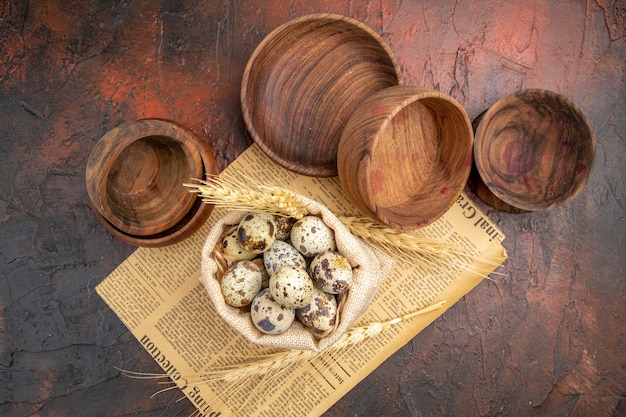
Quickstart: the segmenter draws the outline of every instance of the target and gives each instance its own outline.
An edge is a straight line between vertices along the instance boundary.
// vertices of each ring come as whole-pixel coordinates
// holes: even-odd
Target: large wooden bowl
[[[392,227],[404,230],[417,229],[433,222],[448,210],[458,197],[467,181],[471,167],[473,136],[470,120],[462,106],[453,98],[434,90],[411,86],[396,86],[377,92],[358,106],[346,125],[338,149],[338,168],[340,181],[349,198],[363,213]]]
[[[107,132],[94,147],[87,162],[86,173],[87,189],[91,204],[98,218],[108,230],[123,240],[138,246],[162,246],[174,243],[190,235],[205,221],[213,207],[199,202],[197,196],[182,185],[194,178],[204,178],[206,173],[217,174],[216,162],[207,145],[181,126],[169,121],[153,119],[147,119],[121,125]]]
[[[514,212],[549,210],[574,198],[584,188],[590,175],[595,154],[595,138],[590,124],[580,109],[568,99],[551,91],[534,89],[521,91],[507,96],[499,100],[481,116],[476,128],[474,158],[479,180],[474,179],[472,187],[483,201],[500,210]]]
[[[394,56],[387,44],[369,27],[346,17],[328,14],[315,14],[295,19],[275,29],[260,43],[251,56],[244,71],[241,93],[241,101],[243,116],[250,135],[269,157],[282,166],[301,174],[315,176],[337,176],[337,148],[345,122],[364,98],[379,90],[401,84],[401,72]]]

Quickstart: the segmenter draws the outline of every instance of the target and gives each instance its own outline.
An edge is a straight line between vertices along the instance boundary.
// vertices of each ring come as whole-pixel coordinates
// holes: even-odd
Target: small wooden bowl
[[[401,84],[401,72],[391,49],[373,30],[357,21],[342,16],[329,14],[313,14],[287,22],[270,33],[257,47],[250,58],[244,72],[241,91],[242,112],[248,130],[253,139],[271,159],[286,168],[301,174],[315,176],[337,176],[337,149],[343,126],[357,105],[374,91]]]
[[[99,220],[114,234],[127,242],[140,246],[163,246],[180,240],[195,231],[206,219],[213,207],[199,203],[196,195],[188,191],[182,184],[194,178],[204,178],[206,173],[217,173],[216,161],[206,145],[181,126],[165,120],[147,119],[118,126],[103,136],[91,152],[86,169],[86,181],[89,198]]]
[[[363,213],[394,228],[405,230],[417,229],[433,222],[447,211],[460,194],[468,178],[471,167],[473,136],[470,120],[462,106],[453,98],[434,90],[412,86],[396,86],[378,92],[359,105],[345,126],[338,150],[338,168],[340,181],[349,198]]]
[[[517,92],[499,100],[481,116],[476,129],[474,157],[478,179],[474,178],[470,184],[480,198],[488,204],[502,211],[517,212],[549,210],[574,198],[584,187],[589,179],[595,154],[595,138],[589,122],[580,109],[568,99],[551,91],[534,89]]]

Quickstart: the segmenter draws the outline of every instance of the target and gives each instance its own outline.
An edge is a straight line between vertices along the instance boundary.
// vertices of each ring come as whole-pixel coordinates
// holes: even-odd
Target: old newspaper
[[[402,321],[344,351],[331,350],[316,354],[305,361],[276,363],[269,367],[242,367],[242,363],[255,363],[276,350],[252,344],[223,322],[214,310],[204,288],[199,281],[200,254],[206,236],[211,227],[226,211],[216,208],[207,223],[193,236],[178,244],[158,249],[139,248],[97,287],[97,291],[162,368],[165,376],[187,396],[203,416],[319,416],[390,356],[466,294],[507,258],[501,243],[505,236],[476,206],[465,194],[461,195],[445,215],[419,233],[463,248],[463,254],[429,266],[396,258],[396,268],[387,276],[367,312],[355,323],[355,327],[376,322],[384,322],[445,300],[443,307],[408,320]],[[262,183],[283,187],[323,203],[337,214],[359,214],[343,193],[337,178],[319,178],[297,175],[276,165],[256,145],[252,145],[225,170],[243,174]],[[218,370],[239,369],[237,378],[231,370],[221,375]]]

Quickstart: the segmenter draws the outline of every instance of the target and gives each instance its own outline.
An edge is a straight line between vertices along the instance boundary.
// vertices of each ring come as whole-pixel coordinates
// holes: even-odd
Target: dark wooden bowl
[[[183,184],[195,178],[204,178],[206,173],[217,174],[216,162],[207,145],[181,126],[169,121],[153,119],[146,119],[118,126],[105,134],[94,147],[87,162],[86,175],[87,189],[91,204],[98,218],[108,230],[123,240],[138,246],[166,246],[187,237],[201,226],[212,210],[212,206],[201,203]]]
[[[534,89],[517,92],[499,100],[481,116],[476,128],[474,154],[475,165],[479,178],[470,184],[482,200],[500,210],[514,212],[549,210],[574,198],[585,186],[591,173],[595,152],[595,138],[590,124],[580,109],[568,99],[551,91]]]
[[[359,103],[374,92],[401,83],[401,72],[391,49],[373,30],[357,21],[342,16],[327,14],[315,14],[295,19],[275,29],[260,43],[251,56],[244,71],[241,93],[242,112],[248,130],[254,141],[278,164],[297,173],[314,176],[337,176],[337,148],[344,124]]]
[[[473,138],[471,123],[463,107],[453,98],[434,90],[412,86],[396,86],[380,91],[371,96],[358,106],[346,125],[338,149],[338,168],[340,181],[349,198],[363,213],[392,227],[404,230],[417,229],[433,222],[447,211],[458,197],[467,181],[471,167]]]

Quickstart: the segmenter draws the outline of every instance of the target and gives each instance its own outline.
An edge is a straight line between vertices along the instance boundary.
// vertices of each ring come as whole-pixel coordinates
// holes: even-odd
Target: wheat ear
[[[310,350],[287,350],[265,355],[250,361],[237,363],[214,368],[207,372],[202,373],[188,379],[195,380],[199,383],[223,381],[234,385],[250,379],[285,370],[299,367],[324,354],[342,354],[351,348],[382,333],[391,327],[403,321],[438,310],[443,307],[446,301],[441,301],[426,307],[384,322],[373,322],[350,329],[332,345],[322,352],[318,352]]]
[[[253,180],[242,175],[238,178],[231,176],[208,175],[205,180],[196,179],[194,183],[185,183],[184,186],[190,188],[190,192],[198,193],[204,203],[226,208],[242,210],[253,212],[262,212],[291,217],[299,219],[308,214],[308,209],[296,194],[279,187],[259,185]]]
[[[464,246],[437,239],[420,236],[420,231],[404,231],[395,229],[367,217],[347,216],[338,216],[341,222],[348,227],[351,232],[382,251],[387,253],[393,257],[411,263],[418,263],[430,268],[439,266],[443,263],[464,260],[468,261],[479,260],[483,263],[496,266],[501,263],[485,259],[478,259],[476,254],[471,252]],[[481,271],[473,271],[476,275],[485,276]]]
[[[185,375],[190,385],[211,382],[222,381],[230,383],[237,383],[268,374],[295,367],[301,366],[321,355],[343,353],[347,350],[381,333],[399,323],[437,310],[443,307],[446,301],[440,301],[429,306],[383,322],[373,322],[350,329],[332,345],[322,352],[307,350],[286,350],[261,356],[250,361],[237,363],[214,368],[210,371],[194,375]],[[168,375],[163,374],[143,373],[119,369],[124,375],[135,378],[148,379],[166,378]]]
[[[286,350],[256,357],[248,357],[248,361],[216,367],[209,371],[191,375],[184,375],[188,386],[219,383],[220,391],[224,394],[224,398],[239,395],[248,387],[247,398],[237,409],[243,409],[249,406],[254,406],[255,395],[282,378],[283,374],[288,377],[316,359],[321,359],[327,354],[335,361],[350,350],[365,341],[372,338],[399,323],[440,309],[446,302],[440,301],[425,308],[382,322],[374,322],[352,328],[345,333],[339,340],[322,352],[306,350]],[[166,374],[144,373],[125,370],[118,368],[127,377],[142,379],[164,379],[170,377]],[[163,382],[167,387],[154,393],[152,397],[178,387],[170,380]]]
[[[374,246],[395,257],[412,262],[420,262],[427,266],[433,266],[439,263],[443,260],[448,260],[453,257],[463,254],[468,255],[462,249],[453,244],[448,243],[441,240],[425,238],[412,233],[394,229],[366,217],[348,216],[338,216],[341,222],[348,227],[351,232]]]
[[[240,173],[236,177],[231,175],[210,175],[204,180],[198,180],[194,183],[182,184],[194,192],[199,194],[203,202],[217,206],[254,212],[263,212],[286,216],[300,219],[308,214],[308,209],[295,193],[279,187],[261,185],[252,179]],[[418,263],[430,268],[435,268],[445,262],[460,258],[473,259],[473,255],[464,248],[441,240],[427,238],[412,232],[406,232],[395,229],[366,217],[338,215],[339,220],[350,229],[352,233],[395,258],[401,259],[413,263]]]

